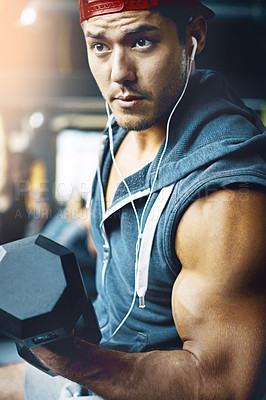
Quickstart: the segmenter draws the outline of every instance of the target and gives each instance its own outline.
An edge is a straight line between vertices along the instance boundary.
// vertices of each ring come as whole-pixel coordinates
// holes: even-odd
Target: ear
[[[197,50],[196,54],[200,54],[200,53],[203,49],[205,44],[207,31],[207,24],[205,18],[201,16],[197,16],[191,20],[187,26],[186,31],[186,47],[188,56],[190,56],[192,47],[193,46],[191,36],[195,37],[197,41]]]

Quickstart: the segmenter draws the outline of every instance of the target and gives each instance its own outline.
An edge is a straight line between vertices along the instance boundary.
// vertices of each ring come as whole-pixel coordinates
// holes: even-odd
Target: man
[[[82,26],[87,44],[90,68],[113,114],[109,120],[98,179],[94,184],[92,199],[92,233],[98,253],[97,276],[98,296],[95,307],[102,333],[102,346],[96,346],[72,337],[66,342],[33,348],[34,353],[54,372],[88,389],[105,399],[123,400],[232,399],[262,399],[266,392],[265,349],[266,316],[265,311],[265,238],[266,234],[264,189],[266,184],[264,128],[255,113],[246,107],[219,75],[210,71],[195,71],[194,55],[203,49],[206,37],[206,19],[214,14],[198,1],[102,1],[88,2],[80,0]]]

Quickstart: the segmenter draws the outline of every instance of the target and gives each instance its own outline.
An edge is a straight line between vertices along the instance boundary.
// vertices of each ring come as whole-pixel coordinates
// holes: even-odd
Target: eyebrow
[[[135,35],[141,33],[152,31],[157,31],[158,29],[158,28],[152,25],[143,25],[138,28],[132,31],[127,32],[126,34],[131,35]]]
[[[158,29],[156,26],[150,25],[143,25],[138,28],[135,28],[137,29],[125,33],[125,36],[129,35],[130,36],[136,35],[142,33],[154,31],[158,31]],[[89,31],[87,31],[85,35],[85,37],[90,37],[90,38],[99,40],[107,38],[105,34],[103,33],[96,34],[96,35]]]
[[[94,39],[104,39],[107,37],[103,34],[100,34],[96,35],[92,33],[89,31],[87,31],[85,35],[85,37],[88,37]]]

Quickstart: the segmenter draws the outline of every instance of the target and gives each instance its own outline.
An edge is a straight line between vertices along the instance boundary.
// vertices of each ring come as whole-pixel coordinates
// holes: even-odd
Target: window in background
[[[90,194],[92,183],[97,166],[99,143],[101,135],[97,132],[85,132],[74,130],[65,130],[58,134],[56,144],[56,171],[55,194],[56,200],[60,203],[66,203],[77,197],[87,200]]]
[[[4,129],[4,125],[0,114],[0,211],[1,209],[1,192],[4,188],[6,183],[7,165],[7,151],[6,134]]]

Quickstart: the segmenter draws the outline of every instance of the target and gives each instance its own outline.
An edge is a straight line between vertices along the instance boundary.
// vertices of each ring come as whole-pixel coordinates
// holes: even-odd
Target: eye
[[[91,49],[95,51],[95,53],[100,54],[105,52],[108,51],[108,47],[105,45],[101,43],[94,43],[91,47]]]
[[[150,39],[145,38],[141,38],[139,39],[135,42],[133,47],[141,48],[143,48],[141,49],[150,47],[153,43],[154,42]]]

